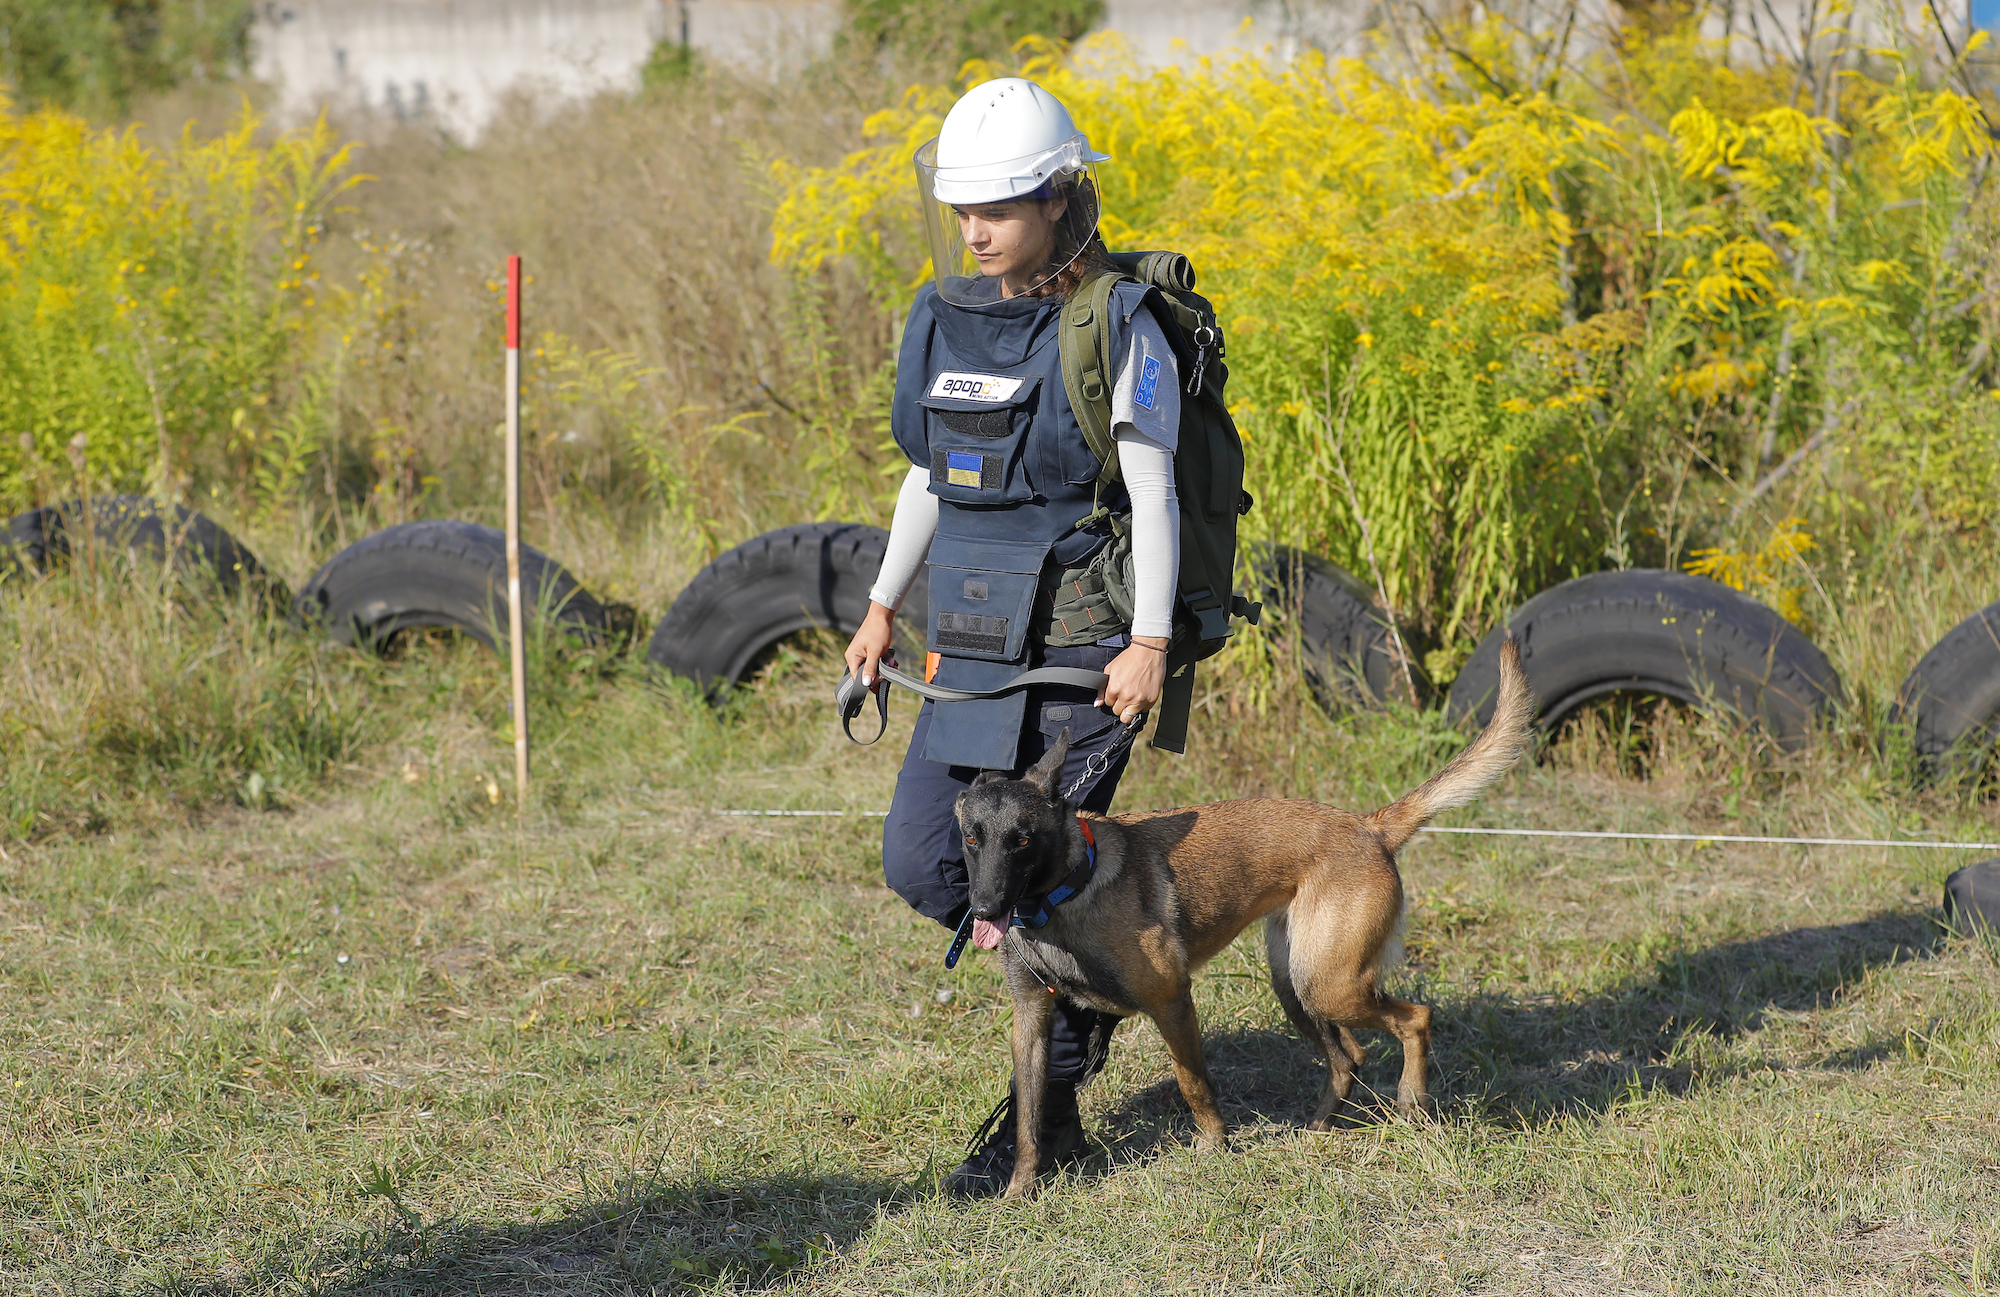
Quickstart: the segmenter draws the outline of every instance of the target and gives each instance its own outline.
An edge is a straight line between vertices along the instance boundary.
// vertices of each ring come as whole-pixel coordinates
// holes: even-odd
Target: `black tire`
[[[29,579],[47,570],[46,509],[36,508],[11,518],[0,536],[0,581]]]
[[[1520,638],[1522,665],[1541,702],[1539,724],[1546,733],[1590,700],[1615,692],[1660,695],[1697,709],[1718,706],[1762,727],[1786,749],[1796,750],[1809,739],[1817,717],[1842,698],[1840,680],[1825,656],[1806,636],[1765,605],[1737,591],[1704,578],[1663,570],[1627,570],[1594,574],[1563,583],[1530,599],[1506,621]],[[1449,691],[1449,713],[1455,721],[1472,716],[1482,725],[1491,718],[1499,678],[1498,659],[1504,628],[1496,628],[1483,639]]]
[[[282,606],[289,596],[282,583],[267,573],[252,553],[223,528],[199,512],[138,496],[117,495],[91,498],[87,517],[83,499],[28,510],[10,520],[0,541],[0,575],[22,576],[47,571],[81,551],[87,536],[112,553],[131,561],[157,566],[171,558],[178,573],[211,581],[228,597],[247,588]]]
[[[1373,593],[1361,580],[1322,557],[1287,546],[1252,549],[1249,563],[1255,597],[1289,611],[1297,618],[1305,679],[1318,704],[1330,714],[1371,709],[1402,693],[1389,617],[1374,601]],[[1419,671],[1412,670],[1413,681],[1421,698],[1427,684]]]
[[[886,530],[862,524],[827,522],[786,527],[759,535],[724,553],[695,576],[655,627],[647,655],[653,664],[696,681],[714,695],[750,675],[785,637],[816,627],[847,635],[858,629],[869,605],[868,594],[880,569],[887,543]],[[907,669],[922,661],[921,628],[927,625],[927,585],[921,569],[898,616],[899,658]]]
[[[505,638],[507,576],[504,533],[492,528],[460,521],[430,520],[397,525],[365,537],[340,551],[314,574],[293,603],[294,619],[304,626],[320,626],[337,642],[376,651],[387,648],[401,633],[420,628],[450,629],[469,635],[492,648]],[[525,543],[520,554],[523,604],[526,614],[548,616],[557,628],[591,645],[629,633],[629,610],[603,604],[583,589],[565,568]]]
[[[1891,719],[1909,725],[1924,774],[1932,778],[1954,771],[1973,772],[1983,768],[2000,739],[2000,602],[1994,602],[1952,628],[1920,660],[1900,688]]]

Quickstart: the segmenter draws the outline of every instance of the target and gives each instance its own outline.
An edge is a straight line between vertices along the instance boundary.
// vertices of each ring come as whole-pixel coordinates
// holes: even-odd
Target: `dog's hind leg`
[[[1356,1068],[1365,1061],[1365,1052],[1352,1032],[1344,1025],[1335,1023],[1331,1025],[1337,1033],[1341,1048]]]
[[[1223,1147],[1226,1135],[1226,1127],[1217,1104],[1212,1081],[1205,1064],[1198,1021],[1191,995],[1185,988],[1175,1000],[1147,1008],[1168,1047],[1179,1086],[1193,1113],[1199,1132],[1196,1148],[1207,1151]]]
[[[1302,887],[1288,910],[1292,983],[1304,1012],[1339,1029],[1344,1047],[1351,1041],[1351,1029],[1364,1027],[1390,1033],[1402,1044],[1404,1059],[1397,1095],[1398,1108],[1410,1115],[1425,1103],[1431,1012],[1428,1007],[1395,999],[1380,991],[1381,968],[1397,944],[1403,907],[1401,885],[1391,862],[1384,857],[1374,880],[1351,878],[1339,888]]]
[[[1397,1000],[1378,991],[1372,993],[1373,1004],[1346,1020],[1353,1025],[1375,1028],[1393,1034],[1402,1046],[1404,1061],[1397,1094],[1397,1106],[1406,1115],[1416,1115],[1429,1101],[1426,1078],[1430,1040],[1431,1010],[1425,1005]]]
[[[1322,1052],[1329,1070],[1326,1089],[1307,1128],[1316,1132],[1330,1129],[1332,1114],[1346,1101],[1354,1081],[1354,1069],[1362,1060],[1362,1053],[1351,1033],[1337,1024],[1315,1017],[1304,1008],[1293,983],[1291,969],[1291,948],[1288,911],[1280,910],[1265,918],[1267,955],[1273,990],[1295,1028]]]

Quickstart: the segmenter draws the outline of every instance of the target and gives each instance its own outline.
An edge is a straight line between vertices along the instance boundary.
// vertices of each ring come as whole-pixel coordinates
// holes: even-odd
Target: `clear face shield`
[[[1089,150],[1080,140],[1044,157],[1023,160],[1018,166],[981,167],[981,175],[965,176],[971,168],[938,168],[935,163],[938,140],[933,139],[917,149],[915,165],[932,266],[940,298],[957,307],[989,306],[1006,299],[1034,297],[1084,253],[1096,236],[1101,208]]]

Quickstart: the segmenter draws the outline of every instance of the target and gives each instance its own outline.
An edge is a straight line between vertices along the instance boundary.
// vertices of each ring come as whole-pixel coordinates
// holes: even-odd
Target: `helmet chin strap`
[[[1013,295],[1022,297],[1035,295],[1042,288],[1069,270],[1098,237],[1098,229],[1094,223],[1089,234],[1079,245],[1075,253],[1062,265],[1029,287]]]

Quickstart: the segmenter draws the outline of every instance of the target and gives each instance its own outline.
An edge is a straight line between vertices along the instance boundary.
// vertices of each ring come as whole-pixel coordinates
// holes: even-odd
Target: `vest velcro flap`
[[[1035,373],[1007,375],[972,372],[947,371],[939,374],[918,401],[922,407],[940,411],[976,412],[1032,406],[1038,398],[1042,375]]]
[[[926,412],[926,432],[933,493],[952,503],[986,505],[1023,502],[1034,497],[1033,469],[1023,463],[1040,375],[1011,376],[948,371],[940,373],[920,403]]]
[[[1049,549],[1048,542],[965,538],[940,535],[933,540],[929,556],[930,620],[926,648],[946,656],[1012,662],[1024,657],[1039,577]]]

